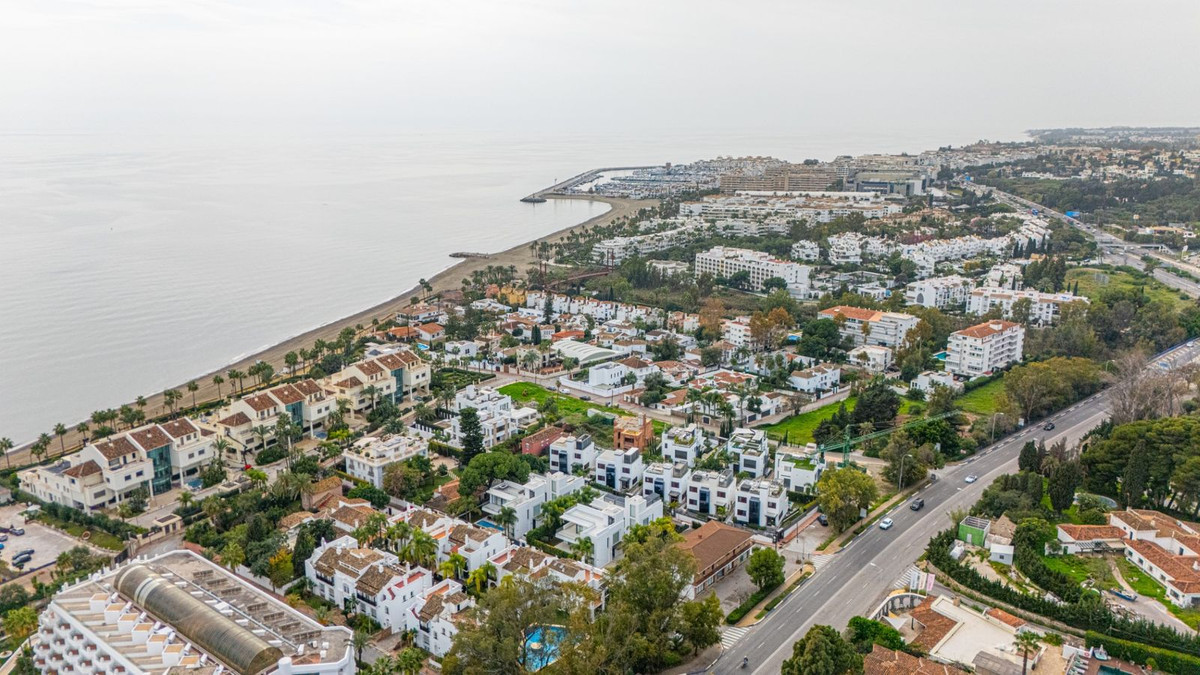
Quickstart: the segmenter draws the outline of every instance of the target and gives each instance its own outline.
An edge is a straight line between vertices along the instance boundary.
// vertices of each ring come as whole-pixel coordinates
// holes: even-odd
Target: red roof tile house
[[[1200,607],[1200,526],[1171,518],[1156,511],[1130,510],[1109,513],[1110,524],[1125,534],[1125,558],[1165,587],[1168,599],[1178,607]]]
[[[1121,550],[1125,549],[1124,534],[1121,528],[1111,525],[1083,525],[1061,524],[1057,526],[1057,537],[1065,553],[1073,554],[1091,552],[1101,552],[1113,550]]]

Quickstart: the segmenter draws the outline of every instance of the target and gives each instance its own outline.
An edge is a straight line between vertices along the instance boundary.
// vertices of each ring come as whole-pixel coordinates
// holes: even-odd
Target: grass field
[[[956,404],[963,411],[980,415],[990,415],[996,411],[998,397],[1004,392],[1004,382],[1002,378],[993,381],[964,394],[956,399]]]
[[[1092,268],[1075,268],[1067,270],[1066,283],[1073,286],[1075,282],[1079,282],[1079,294],[1090,299],[1098,297],[1105,292],[1119,289],[1139,291],[1139,287],[1144,286],[1146,294],[1153,300],[1160,300],[1174,307],[1185,302],[1176,291],[1153,279],[1139,279],[1126,272],[1100,270]]]
[[[514,402],[522,404],[532,403],[535,407],[539,407],[548,398],[553,397],[557,402],[559,415],[586,414],[587,410],[593,409],[623,416],[630,416],[629,412],[619,408],[556,393],[537,384],[522,382],[515,382],[499,388],[499,393],[510,396]],[[655,433],[660,433],[669,425],[658,420],[651,420]]]
[[[1122,558],[1117,560],[1117,564],[1123,578],[1139,595],[1156,599],[1174,615],[1193,629],[1200,629],[1200,610],[1186,609],[1175,606],[1166,599],[1165,588],[1131,563]]]
[[[782,440],[786,431],[789,443],[798,444],[813,442],[812,433],[821,422],[832,417],[837,411],[839,406],[844,403],[848,411],[853,411],[856,404],[856,397],[852,396],[843,401],[835,402],[812,411],[789,417],[777,423],[760,427],[774,440]],[[913,406],[923,404],[901,397],[901,404],[898,415],[908,415]]]
[[[1081,583],[1090,578],[1094,583],[1094,587],[1101,590],[1116,589],[1118,585],[1113,576],[1106,560],[1099,558],[1083,558],[1075,556],[1051,556],[1044,558],[1045,565],[1051,569],[1065,574],[1073,579],[1077,583]]]

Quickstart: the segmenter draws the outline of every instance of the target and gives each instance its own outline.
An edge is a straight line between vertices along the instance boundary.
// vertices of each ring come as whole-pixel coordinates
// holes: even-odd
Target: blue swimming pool
[[[504,531],[501,527],[489,520],[485,519],[479,519],[475,524],[481,527],[493,529],[500,531]]]
[[[945,361],[947,357],[947,351],[940,351],[942,352],[934,353],[933,357],[941,361]]]
[[[525,641],[526,663],[526,669],[532,672],[539,670],[551,664],[557,660],[559,652],[559,644],[566,635],[566,629],[560,626],[537,626],[530,629]]]
[[[197,479],[198,480],[192,480],[187,483],[188,486],[192,491],[201,489],[203,485],[202,481]]]

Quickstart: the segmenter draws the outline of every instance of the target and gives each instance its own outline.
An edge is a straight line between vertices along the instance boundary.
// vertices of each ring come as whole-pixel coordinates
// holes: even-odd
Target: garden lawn
[[[548,398],[553,397],[557,402],[558,411],[560,415],[583,414],[592,409],[622,416],[629,416],[629,412],[617,407],[605,405],[591,401],[583,401],[577,398],[556,393],[539,385],[525,382],[515,382],[498,388],[499,393],[510,396],[515,402],[523,404],[531,402],[538,408]],[[658,420],[651,420],[655,433],[660,433],[669,425]]]
[[[1066,555],[1062,556],[1048,556],[1044,558],[1044,562],[1050,569],[1067,575],[1079,585],[1090,578],[1094,583],[1094,588],[1105,590],[1115,589],[1119,587],[1112,575],[1106,559],[1100,558],[1084,558],[1076,556]]]
[[[118,552],[125,550],[125,542],[115,535],[97,528],[89,528],[81,524],[64,521],[55,518],[44,512],[40,512],[36,519],[41,522],[64,531],[76,538],[80,538],[85,531],[90,532],[87,541],[96,546]]]
[[[786,431],[789,444],[802,444],[814,442],[812,433],[821,422],[832,417],[836,412],[841,404],[845,404],[847,411],[853,411],[857,401],[856,397],[852,396],[842,401],[836,402],[808,412],[791,416],[774,424],[758,427],[767,432],[771,439],[778,441],[783,439]],[[898,415],[908,415],[913,406],[923,404],[902,397]]]
[[[956,405],[963,411],[980,415],[991,415],[997,411],[997,403],[1000,396],[1004,391],[1004,383],[1003,378],[999,378],[962,395],[955,400]]]

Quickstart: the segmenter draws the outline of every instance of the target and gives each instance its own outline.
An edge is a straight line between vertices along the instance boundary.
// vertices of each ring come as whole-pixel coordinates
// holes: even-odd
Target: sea
[[[794,161],[873,152],[913,152],[985,138],[1017,140],[1020,130],[947,136],[936,130],[839,134],[815,130],[797,134],[601,134],[419,133],[362,136],[349,134],[165,135],[62,133],[0,133],[0,435],[21,445],[61,422],[70,426],[101,410],[186,382],[305,331],[384,302],[458,261],[447,256],[454,251],[497,252],[606,213],[606,203],[570,200],[523,204],[520,197],[591,168],[686,162],[723,155],[770,155]]]

